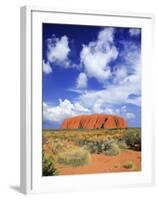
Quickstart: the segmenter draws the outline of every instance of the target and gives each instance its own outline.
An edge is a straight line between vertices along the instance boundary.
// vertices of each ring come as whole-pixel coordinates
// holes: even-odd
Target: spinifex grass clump
[[[61,164],[69,166],[73,166],[74,167],[84,165],[89,163],[90,161],[90,153],[86,150],[82,148],[78,148],[76,149],[64,152],[61,152],[58,156],[58,163]]]

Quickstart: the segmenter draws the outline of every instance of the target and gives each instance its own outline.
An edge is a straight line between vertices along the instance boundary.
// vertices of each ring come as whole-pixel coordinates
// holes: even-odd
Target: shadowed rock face
[[[77,129],[81,128],[90,129],[97,129],[102,128],[106,129],[117,128],[127,128],[127,124],[126,120],[122,117],[116,115],[102,114],[94,114],[90,115],[81,115],[70,118],[68,118],[64,120],[60,127],[62,129]]]

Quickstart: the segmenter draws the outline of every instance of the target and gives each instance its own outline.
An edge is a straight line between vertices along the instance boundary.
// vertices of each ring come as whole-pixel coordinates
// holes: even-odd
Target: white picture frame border
[[[138,172],[124,173],[104,174],[82,175],[48,177],[44,184],[41,184],[41,180],[45,178],[37,176],[36,169],[42,167],[35,164],[36,153],[40,150],[38,150],[40,143],[36,146],[35,139],[36,136],[32,134],[34,127],[34,119],[33,115],[36,111],[34,102],[40,101],[38,99],[42,95],[34,95],[36,87],[38,87],[38,81],[37,84],[34,77],[35,73],[39,74],[41,69],[40,67],[37,72],[33,65],[34,61],[33,52],[39,51],[35,48],[33,48],[34,38],[32,30],[35,25],[33,21],[33,13],[50,13],[59,15],[72,15],[89,16],[108,17],[139,19],[148,20],[149,22],[147,33],[150,41],[148,43],[146,48],[150,49],[144,53],[149,57],[145,59],[148,63],[144,65],[152,64],[152,56],[153,24],[154,16],[150,14],[125,13],[115,12],[79,10],[72,10],[50,8],[31,6],[25,6],[21,8],[21,81],[21,154],[21,165],[20,184],[21,192],[26,193],[24,194],[33,193],[71,191],[75,191],[99,188],[104,189],[110,187],[152,185],[154,182],[154,150],[154,141],[153,118],[153,113],[152,106],[153,100],[149,97],[147,91],[143,97],[143,98],[147,98],[145,105],[147,109],[145,113],[149,113],[151,119],[148,123],[148,130],[151,130],[152,135],[146,139],[149,140],[149,147],[147,151],[149,164],[148,171],[148,176],[142,175],[140,180]],[[143,79],[145,84],[142,88],[146,86],[149,93],[152,93],[151,87],[152,87],[151,69],[149,72],[145,70]],[[99,184],[100,180],[102,180],[102,176],[108,177],[107,179],[115,181],[117,176],[120,180],[128,179],[125,177],[132,177],[130,182],[121,181],[121,184],[114,182],[107,184],[103,182]],[[149,85],[146,84],[146,79],[149,74]],[[40,16],[36,16],[37,24],[39,23]],[[141,27],[140,22],[136,23],[136,27]],[[59,21],[58,16],[54,21]],[[146,122],[148,116],[144,116]],[[90,184],[95,180],[96,184]],[[76,186],[75,182],[80,182]],[[40,142],[39,137],[36,141]],[[147,140],[144,144],[148,144]],[[38,148],[34,149],[34,145]],[[37,44],[39,40],[35,42]],[[41,60],[41,57],[37,59]],[[70,186],[67,186],[69,182]]]

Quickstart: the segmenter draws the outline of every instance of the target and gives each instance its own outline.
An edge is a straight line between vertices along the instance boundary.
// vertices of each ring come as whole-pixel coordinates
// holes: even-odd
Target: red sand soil
[[[64,175],[83,174],[99,173],[112,172],[118,172],[137,171],[141,171],[141,152],[137,151],[128,150],[121,152],[119,155],[115,156],[110,156],[102,154],[91,154],[91,162],[87,165],[76,167],[69,167],[59,166],[58,171],[59,171],[59,175]],[[128,164],[129,162],[133,163],[133,167],[129,169],[127,169],[122,165]]]

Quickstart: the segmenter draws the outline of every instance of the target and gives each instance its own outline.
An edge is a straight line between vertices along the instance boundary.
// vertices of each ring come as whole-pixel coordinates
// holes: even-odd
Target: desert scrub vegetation
[[[117,155],[120,153],[120,149],[118,145],[117,144],[113,142],[113,144],[112,142],[110,148],[106,151],[105,152],[106,155],[116,156]]]
[[[114,138],[118,138],[124,136],[127,130],[127,129],[91,129],[75,129],[70,130],[60,129],[58,130],[49,130],[43,131],[43,136],[44,136],[48,139],[57,139],[71,141],[79,142],[81,140],[101,140],[110,139],[114,137]]]
[[[65,165],[74,167],[84,165],[89,163],[90,161],[90,153],[86,150],[83,148],[78,148],[76,149],[64,152],[59,153],[58,158],[58,163]]]
[[[43,176],[51,176],[58,175],[58,172],[56,168],[54,163],[54,159],[50,156],[45,154],[44,152],[43,154],[43,158],[42,161],[43,159],[42,163],[43,171]]]
[[[96,130],[96,129],[92,130],[88,129],[66,130],[61,129],[53,130],[43,130],[43,145],[44,153],[49,155],[53,158],[54,162],[54,167],[59,164],[63,165],[67,165],[74,166],[83,165],[89,163],[90,158],[90,154],[94,153],[107,155],[114,156],[118,155],[122,151],[129,149],[141,151],[141,128],[128,128],[126,129],[100,129]],[[46,162],[48,166],[50,165]]]
[[[141,130],[136,128],[132,129],[128,129],[124,137],[124,139],[127,145],[132,149],[136,150],[141,151]]]
[[[125,167],[123,168],[129,169],[133,168],[133,163],[134,162],[130,161],[122,166]]]
[[[52,176],[60,174],[62,170],[68,167],[76,167],[91,164],[91,157],[93,162],[94,156],[96,157],[98,155],[90,155],[93,154],[98,154],[109,155],[111,160],[111,156],[117,156],[121,152],[128,149],[141,151],[141,128],[129,128],[125,129],[104,129],[92,130],[88,129],[66,130],[61,129],[53,130],[55,129],[49,130],[43,130],[42,138],[43,150],[43,158],[42,162],[43,170],[43,176]],[[136,163],[131,161],[131,157],[120,163],[113,163],[112,165],[115,171],[119,171],[117,170],[121,168],[126,170],[124,171],[138,170],[139,168]],[[112,159],[116,159],[115,157]]]
[[[80,141],[80,145],[83,146],[91,152],[89,153],[95,153],[99,154],[102,153],[108,155],[112,155],[114,156],[119,154],[120,153],[120,149],[118,145],[115,140],[109,139],[110,140],[100,141],[85,141],[81,144],[81,143]]]
[[[128,149],[128,145],[127,145],[125,140],[123,139],[118,139],[116,142],[118,146],[121,150]]]
[[[56,155],[57,154],[60,152],[65,150],[66,146],[66,144],[62,141],[56,139],[55,141],[51,143],[51,147],[52,153]]]

